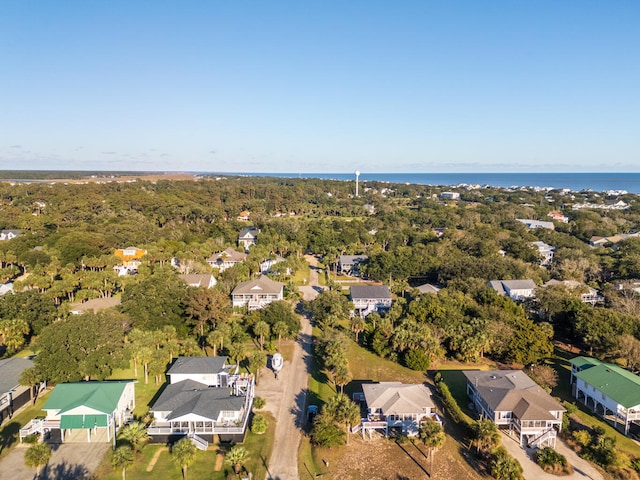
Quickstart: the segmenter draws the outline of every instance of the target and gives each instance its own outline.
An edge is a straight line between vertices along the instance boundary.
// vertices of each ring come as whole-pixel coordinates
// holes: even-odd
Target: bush
[[[264,398],[255,396],[253,402],[253,408],[258,409],[258,410],[264,408],[266,402]]]
[[[264,434],[268,427],[268,423],[265,417],[261,414],[257,414],[253,416],[251,428],[251,432],[255,434]]]
[[[547,447],[545,448],[535,451],[534,458],[536,462],[545,472],[556,475],[570,475],[573,471],[571,466],[567,461],[565,457],[551,448]]]
[[[443,380],[441,374],[438,381],[438,373],[436,376],[436,387],[442,396],[448,410],[448,414],[455,423],[464,425],[468,429],[470,427],[465,418],[464,414],[450,392],[447,385]]]
[[[328,418],[321,414],[316,416],[311,434],[311,440],[313,444],[318,445],[322,447],[329,448],[336,446],[344,445],[346,442],[346,432]]]
[[[38,443],[39,438],[37,434],[31,434],[24,437],[23,442],[24,443],[29,444],[33,444]]]
[[[428,355],[422,350],[409,350],[404,356],[404,362],[405,366],[413,370],[420,371],[426,371],[430,366],[430,359]]]
[[[490,466],[491,475],[497,480],[519,480],[523,478],[522,476],[523,470],[519,462],[514,458],[510,456],[504,447],[499,447],[494,450]]]

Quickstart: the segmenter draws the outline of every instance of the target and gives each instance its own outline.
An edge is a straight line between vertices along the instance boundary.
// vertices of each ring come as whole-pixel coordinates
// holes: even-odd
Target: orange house
[[[135,247],[128,247],[124,249],[115,249],[114,255],[121,259],[124,267],[129,268],[137,268],[141,263],[140,259],[147,254],[147,249],[139,249]]]

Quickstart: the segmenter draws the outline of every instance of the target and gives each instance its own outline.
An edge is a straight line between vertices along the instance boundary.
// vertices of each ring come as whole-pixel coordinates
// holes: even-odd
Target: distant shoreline
[[[640,194],[640,172],[624,172],[606,173],[602,172],[526,173],[486,173],[463,172],[459,173],[374,173],[362,172],[359,177],[360,183],[377,182],[393,184],[410,184],[457,188],[484,187],[513,189],[524,188],[543,190],[556,190],[565,189],[576,192],[585,191]],[[203,177],[259,177],[332,180],[339,181],[355,181],[355,175],[351,173],[280,173],[258,172],[185,172],[67,171],[16,171],[0,171],[0,182],[21,183],[100,183],[123,182],[170,180],[197,180]]]

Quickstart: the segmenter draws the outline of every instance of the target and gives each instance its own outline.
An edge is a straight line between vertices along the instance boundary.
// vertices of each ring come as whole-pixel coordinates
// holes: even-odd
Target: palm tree
[[[194,462],[197,451],[195,446],[188,438],[184,437],[173,445],[171,451],[174,461],[178,463],[182,468],[183,480],[187,480],[187,468]]]
[[[239,474],[243,465],[247,460],[249,456],[247,451],[243,446],[236,445],[230,449],[225,456],[225,462],[233,467],[236,474]]]
[[[36,468],[36,479],[39,474],[40,466],[46,465],[51,457],[51,448],[48,444],[44,443],[35,443],[25,452],[24,457],[25,465]]]
[[[207,335],[206,342],[209,346],[213,348],[213,357],[217,356],[217,351],[218,345],[223,346],[224,338],[223,332],[220,330],[213,330]]]
[[[270,328],[269,324],[262,320],[259,320],[253,327],[254,334],[259,337],[261,351],[263,349],[264,341],[264,337],[268,336],[270,332]]]
[[[272,329],[273,334],[278,336],[278,342],[280,345],[282,336],[286,336],[289,332],[289,328],[285,322],[282,321],[278,321],[273,324]]]
[[[523,471],[522,467],[516,459],[511,457],[505,452],[499,451],[494,457],[491,463],[491,475],[497,480],[521,480]]]
[[[138,453],[139,448],[138,447],[142,444],[146,443],[149,438],[146,427],[143,423],[138,421],[134,421],[121,429],[119,434],[120,438],[128,442],[132,446],[134,453]]]
[[[499,433],[495,423],[488,419],[479,419],[472,427],[473,437],[476,443],[477,451],[484,450],[497,445],[499,438]]]
[[[260,369],[266,366],[267,358],[266,354],[262,351],[255,351],[250,354],[249,361],[252,368],[255,368],[256,372],[256,382],[259,377]]]
[[[344,394],[340,393],[329,399],[324,407],[323,413],[334,422],[344,425],[347,444],[349,443],[349,429],[360,420],[360,408]]]
[[[133,463],[134,459],[134,453],[131,447],[127,445],[122,445],[112,452],[111,464],[114,470],[122,469],[122,479],[126,480],[126,469]]]
[[[20,384],[26,386],[30,386],[30,400],[33,401],[33,396],[34,386],[38,385],[41,381],[41,376],[38,372],[36,367],[32,367],[23,371],[20,375]]]
[[[237,365],[240,361],[245,356],[245,352],[244,345],[240,343],[235,343],[233,344],[232,344],[228,347],[229,355],[233,358]]]
[[[340,393],[344,393],[344,386],[352,380],[352,374],[348,367],[347,363],[340,363],[333,369],[332,374],[334,381],[336,385],[340,386]]]
[[[351,329],[355,334],[356,343],[358,343],[358,341],[359,333],[363,331],[365,329],[366,323],[364,319],[358,315],[357,315],[351,318]]]
[[[436,450],[444,444],[445,438],[445,434],[440,424],[435,421],[428,420],[423,422],[419,429],[419,436],[427,447],[431,458],[431,472],[433,472],[433,458]]]

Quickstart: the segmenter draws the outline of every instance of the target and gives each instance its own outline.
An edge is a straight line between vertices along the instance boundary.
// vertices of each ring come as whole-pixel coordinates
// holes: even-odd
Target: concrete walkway
[[[523,450],[515,439],[506,434],[502,433],[502,444],[510,454],[518,460],[523,468],[523,475],[526,480],[557,480],[560,478],[570,480],[603,480],[603,476],[599,472],[592,464],[581,458],[562,441],[558,438],[555,450],[559,453],[565,456],[574,469],[574,473],[572,475],[560,477],[544,472],[532,459],[533,449]]]

